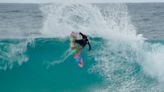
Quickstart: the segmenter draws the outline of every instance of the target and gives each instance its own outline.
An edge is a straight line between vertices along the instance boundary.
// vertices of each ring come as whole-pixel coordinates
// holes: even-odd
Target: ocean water
[[[0,78],[0,92],[164,92],[164,56],[164,14],[164,3],[141,3],[133,4],[129,3],[118,4],[108,3],[110,4],[100,3],[96,3],[92,4],[88,3],[70,3],[39,4],[0,4]],[[87,45],[81,54],[84,60],[84,67],[80,69],[71,55],[64,62],[63,58],[66,57],[67,50],[69,49],[69,36],[72,31],[78,32],[82,32],[88,35],[92,46],[92,50],[89,54],[87,51],[88,49]]]

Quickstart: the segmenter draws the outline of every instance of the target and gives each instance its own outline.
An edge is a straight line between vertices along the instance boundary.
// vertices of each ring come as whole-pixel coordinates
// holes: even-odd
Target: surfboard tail
[[[84,65],[82,57],[81,60],[80,60],[78,65],[80,66],[78,67],[82,68]]]
[[[82,57],[78,57],[76,60],[76,62],[77,62],[79,67],[82,68],[84,66],[83,59]]]

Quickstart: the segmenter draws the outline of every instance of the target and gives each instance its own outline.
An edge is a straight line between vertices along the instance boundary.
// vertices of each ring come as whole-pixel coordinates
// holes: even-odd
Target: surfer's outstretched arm
[[[81,35],[83,39],[88,37],[80,32],[79,34]]]
[[[86,35],[85,35],[80,32],[79,34],[81,35],[83,39],[86,39],[85,42],[86,40],[89,47],[89,52],[91,50],[91,46],[88,39]],[[85,46],[85,45],[84,44],[84,46]]]

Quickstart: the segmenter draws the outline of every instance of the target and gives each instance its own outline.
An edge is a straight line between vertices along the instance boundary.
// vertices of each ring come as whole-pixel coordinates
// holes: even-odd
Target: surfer
[[[74,32],[72,32],[70,37],[70,41],[71,53],[74,54],[74,57],[78,63],[80,67],[83,67],[83,60],[81,56],[80,55],[82,49],[88,44],[89,48],[88,52],[89,51],[91,50],[91,45],[90,44],[87,36],[80,32],[78,34]]]
[[[79,49],[83,49],[88,43],[89,48],[88,52],[89,51],[91,50],[91,46],[87,37],[87,36],[80,32],[79,31],[79,35],[82,37],[80,39],[76,39],[75,42],[75,43],[79,44]]]

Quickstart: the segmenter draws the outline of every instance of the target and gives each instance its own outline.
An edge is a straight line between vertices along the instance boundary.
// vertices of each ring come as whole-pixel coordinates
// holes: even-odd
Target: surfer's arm
[[[80,32],[79,34],[83,36],[85,35]]]
[[[83,37],[81,38],[86,38],[88,37],[80,32],[79,34]]]
[[[88,40],[89,51],[88,49],[89,52],[91,50],[91,46]]]

